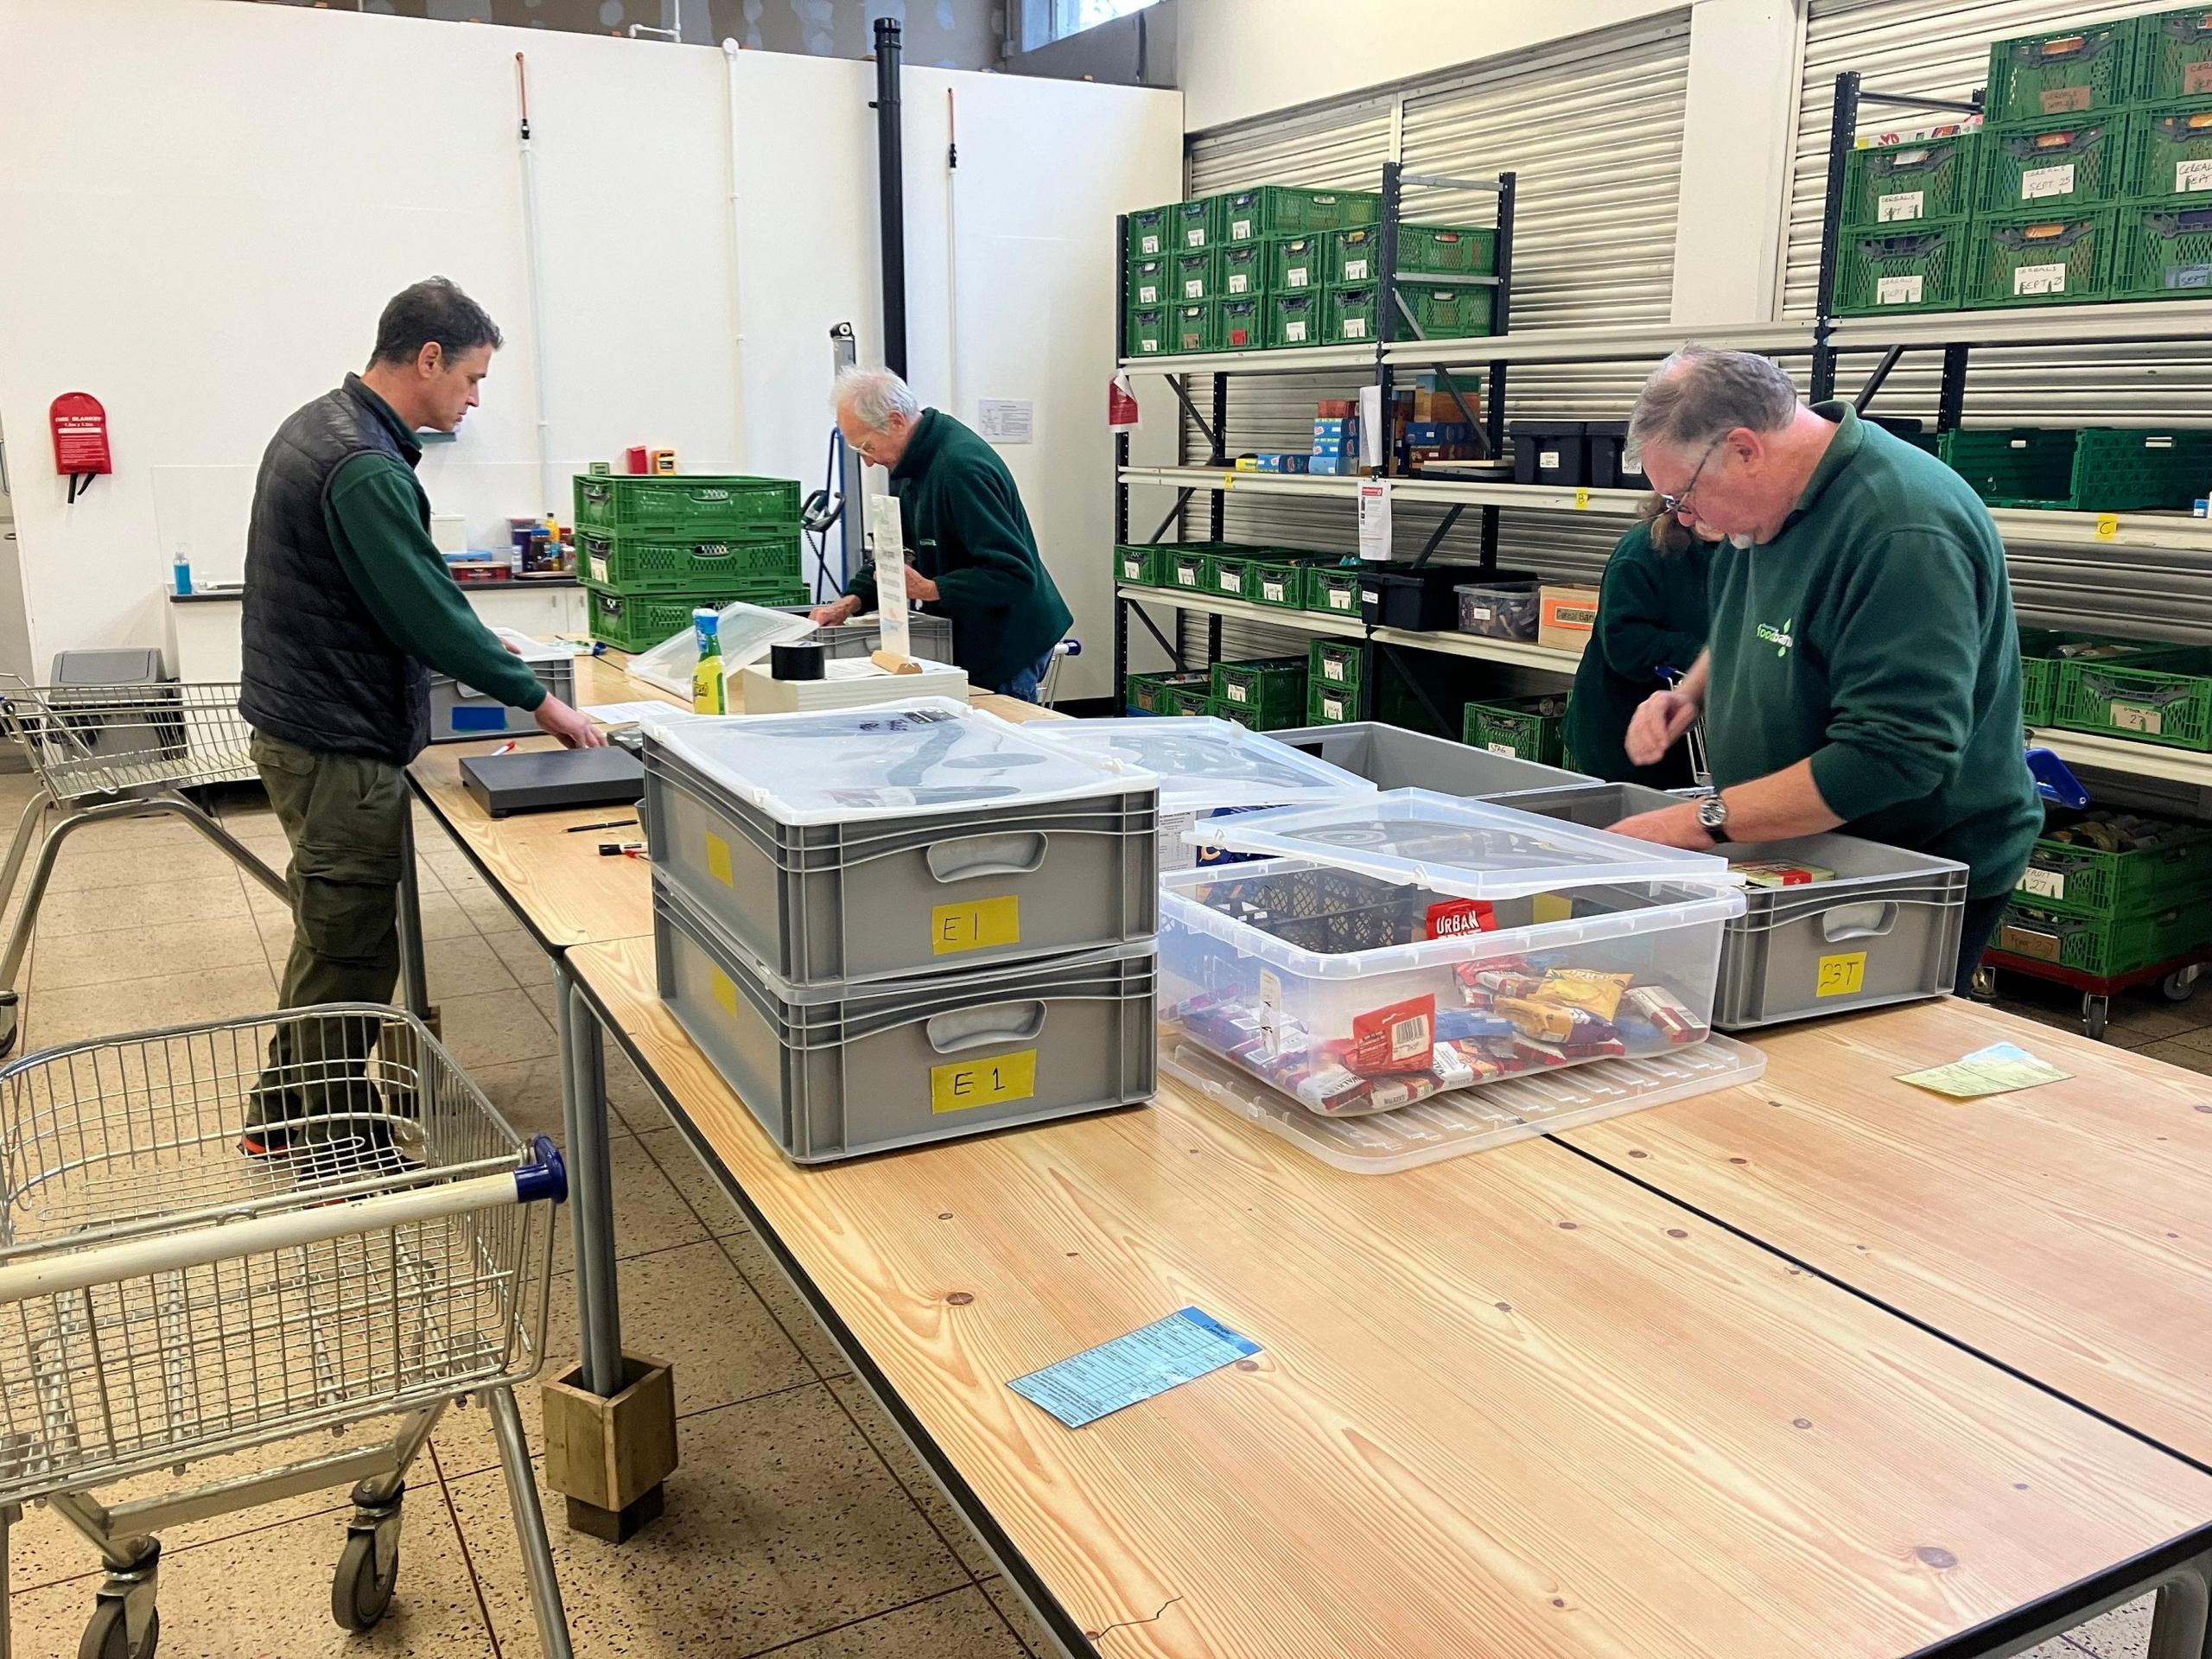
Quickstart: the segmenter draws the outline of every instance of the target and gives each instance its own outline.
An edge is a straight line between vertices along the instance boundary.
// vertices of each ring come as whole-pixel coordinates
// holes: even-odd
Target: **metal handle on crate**
[[[1898,917],[1898,905],[1892,901],[1878,901],[1859,905],[1841,906],[1822,913],[1821,930],[1825,940],[1831,943],[1885,935],[1893,930]],[[1859,920],[1872,914],[1872,920]]]
[[[936,842],[928,849],[925,860],[935,880],[945,883],[985,876],[1031,874],[1039,868],[1046,858],[1049,837],[1042,831],[1011,834],[982,835]]]
[[[1047,1007],[1041,1000],[957,1011],[933,1017],[925,1023],[925,1035],[935,1052],[947,1054],[1010,1042],[1032,1040],[1040,1034],[1046,1020]],[[1019,1020],[1006,1020],[1001,1017],[1019,1014]]]

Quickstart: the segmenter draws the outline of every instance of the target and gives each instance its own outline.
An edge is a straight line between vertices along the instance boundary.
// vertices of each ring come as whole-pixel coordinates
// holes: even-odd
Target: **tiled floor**
[[[619,1054],[609,1055],[626,1341],[676,1363],[683,1453],[663,1521],[620,1550],[555,1528],[555,1548],[577,1653],[588,1659],[774,1654],[791,1659],[1020,1659],[1055,1654],[997,1569]],[[163,1654],[536,1656],[504,1483],[484,1412],[473,1408],[448,1414],[414,1478],[395,1610],[371,1637],[346,1637],[328,1618],[328,1586],[346,1515],[338,1492],[175,1530],[166,1541],[161,1594]],[[98,826],[62,854],[26,977],[26,1048],[132,1029],[264,1012],[273,1006],[290,928],[284,908],[179,823],[156,820]],[[450,1047],[518,1130],[557,1132],[560,1116],[546,961],[457,851],[425,822],[422,877],[428,968]],[[35,1508],[16,1529],[11,1551],[16,1651],[29,1656],[73,1651],[98,1581],[93,1554],[48,1510]],[[2212,1072],[2212,995],[2180,1007],[2133,997],[2114,1013],[2113,1039]],[[2148,1613],[2141,1605],[2110,1615],[2037,1649],[2037,1659],[2135,1659],[2145,1650]],[[281,868],[283,839],[262,804],[241,796],[221,809],[232,832]],[[550,1351],[559,1360],[574,1351],[575,1290],[564,1236],[551,1291]],[[2071,1001],[2008,984],[2031,1017],[2069,1023]],[[0,824],[11,823],[31,785],[21,776],[0,775]],[[520,1401],[533,1446],[540,1422],[534,1386]]]

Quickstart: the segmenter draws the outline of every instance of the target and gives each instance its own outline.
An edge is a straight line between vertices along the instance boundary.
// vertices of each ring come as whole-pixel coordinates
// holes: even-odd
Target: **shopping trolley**
[[[550,1140],[524,1143],[417,1020],[391,1007],[334,1004],[257,1019],[86,1043],[28,1056],[0,1071],[0,1659],[7,1659],[5,1537],[25,1502],[44,1500],[99,1548],[106,1571],[79,1648],[80,1659],[151,1659],[159,1635],[156,1594],[161,1528],[350,1483],[353,1509],[330,1592],[336,1623],[358,1631],[379,1621],[395,1593],[404,1478],[448,1403],[480,1395],[499,1445],[542,1647],[550,1659],[571,1653],[548,1540],[512,1390],[537,1370],[543,1351],[554,1207],[566,1197],[565,1171]],[[334,1451],[326,1438],[300,1461],[187,1487],[186,1465],[389,1417],[398,1419],[391,1436]],[[251,1160],[234,1150],[248,1097],[274,1091],[293,1103],[291,1154]],[[172,1486],[103,1503],[94,1491],[166,1472]]]
[[[1692,785],[1670,791],[1691,798],[1702,798],[1713,793],[1713,779],[1708,760],[1702,713],[1693,721],[1684,735],[1692,773]],[[1678,686],[1685,677],[1684,672],[1668,664],[1656,668],[1656,675],[1664,686],[1671,689]]]
[[[1049,709],[1055,706],[1058,682],[1062,664],[1065,658],[1082,654],[1083,647],[1079,639],[1069,638],[1059,641],[1054,647],[1039,691],[1039,704]]]
[[[108,818],[175,814],[239,863],[245,872],[280,897],[287,896],[284,880],[181,791],[202,785],[255,780],[259,774],[249,753],[251,730],[238,709],[239,687],[234,683],[143,683],[120,685],[33,687],[0,676],[0,731],[22,746],[41,786],[25,807],[0,876],[0,903],[11,892],[47,810],[60,806],[65,813],[43,836],[29,887],[0,958],[0,1057],[12,1051],[20,1032],[20,1006],[16,984],[55,860],[65,839],[78,828]]]

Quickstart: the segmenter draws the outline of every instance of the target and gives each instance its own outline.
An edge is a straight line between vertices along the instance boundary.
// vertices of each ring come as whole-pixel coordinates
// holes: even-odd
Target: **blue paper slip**
[[[1262,1351],[1259,1346],[1193,1306],[1175,1314],[1010,1382],[1010,1387],[1071,1427],[1079,1427]]]

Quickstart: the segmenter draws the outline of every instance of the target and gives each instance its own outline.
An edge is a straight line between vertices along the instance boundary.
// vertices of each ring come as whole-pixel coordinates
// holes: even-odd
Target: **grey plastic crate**
[[[999,963],[1147,941],[1157,931],[1157,794],[1154,786],[1072,801],[796,826],[776,821],[694,770],[649,734],[645,741],[645,821],[651,859],[708,910],[710,920],[774,975],[798,984],[969,972]],[[963,936],[947,944],[948,928]]]
[[[1827,834],[1729,848],[1732,862],[1787,861],[1833,869],[1834,879],[1796,888],[1748,888],[1746,914],[1726,924],[1713,1024],[1722,1029],[1740,1030],[1945,995],[1952,989],[1969,873],[1965,866],[1843,835]],[[1511,798],[1514,808],[1604,828],[1627,816],[1681,803],[1681,798],[1637,785],[1603,783]]]
[[[779,980],[733,945],[662,870],[654,874],[658,990],[676,1017],[786,1154],[798,1163],[820,1162],[1140,1103],[1155,1091],[1155,961],[1151,943],[972,974],[801,988]]]
[[[498,699],[461,684],[449,677],[432,675],[430,683],[432,743],[461,741],[511,734],[536,734],[539,729],[533,714],[502,704]],[[531,663],[549,695],[575,706],[575,658],[567,656]]]
[[[1594,783],[1586,774],[1475,749],[1465,744],[1378,721],[1357,721],[1274,731],[1270,736],[1370,781],[1384,791],[1411,786],[1472,798],[1491,798],[1517,791]]]
[[[870,656],[881,647],[882,634],[880,617],[817,628],[807,639],[823,647],[825,659],[842,659]],[[909,613],[909,654],[922,660],[949,664],[952,663],[953,630],[950,620],[941,616]],[[782,607],[799,615],[809,614],[812,606]]]

